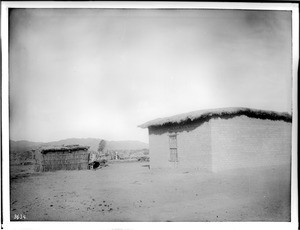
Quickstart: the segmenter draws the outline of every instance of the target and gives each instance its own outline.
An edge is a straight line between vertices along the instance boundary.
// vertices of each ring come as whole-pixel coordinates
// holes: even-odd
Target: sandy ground
[[[256,168],[249,170],[237,170],[216,174],[198,171],[150,170],[146,167],[142,167],[145,163],[132,162],[128,163],[115,163],[99,170],[71,171],[64,171],[37,173],[30,172],[30,166],[16,167],[11,167],[11,220],[15,219],[15,214],[22,214],[26,216],[26,220],[37,221],[56,221],[60,220],[67,221],[290,221],[290,175],[288,166],[272,167],[266,169]]]

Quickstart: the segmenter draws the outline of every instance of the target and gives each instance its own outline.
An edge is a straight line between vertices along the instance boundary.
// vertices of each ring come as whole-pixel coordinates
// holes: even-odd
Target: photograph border
[[[295,3],[240,3],[196,2],[94,2],[1,2],[1,9],[2,67],[2,137],[1,142],[2,146],[2,165],[1,169],[3,174],[1,180],[2,185],[1,194],[2,201],[1,205],[3,218],[1,224],[4,229],[38,229],[69,228],[78,229],[94,227],[104,229],[112,229],[117,230],[165,228],[180,229],[184,228],[193,229],[205,228],[206,229],[214,229],[218,228],[227,229],[251,229],[255,228],[264,229],[298,229],[298,177],[297,173],[298,163],[297,155],[298,149],[297,143],[298,131],[298,81],[299,39],[299,5]],[[171,223],[161,222],[61,222],[47,221],[43,222],[31,221],[10,221],[10,211],[9,164],[9,63],[8,59],[9,55],[8,38],[8,25],[9,21],[8,14],[10,8],[101,8],[106,9],[110,8],[137,9],[215,9],[225,10],[227,9],[240,10],[286,10],[292,12],[292,93],[292,115],[293,119],[292,126],[292,146],[291,179],[291,222],[175,222]]]

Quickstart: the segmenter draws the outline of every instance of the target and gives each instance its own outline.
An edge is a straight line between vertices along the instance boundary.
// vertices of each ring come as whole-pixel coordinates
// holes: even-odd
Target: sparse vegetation
[[[99,143],[98,150],[99,153],[102,153],[106,146],[106,141],[105,140],[101,140]]]
[[[137,160],[141,162],[145,162],[143,161],[148,162],[150,161],[150,157],[148,156],[141,156],[143,157],[138,157]]]

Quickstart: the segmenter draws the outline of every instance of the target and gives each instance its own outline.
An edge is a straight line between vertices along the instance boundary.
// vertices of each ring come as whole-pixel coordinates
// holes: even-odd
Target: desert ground
[[[128,222],[135,221],[187,221],[191,222],[198,221],[290,221],[290,177],[289,166],[277,166],[266,168],[241,169],[219,173],[213,173],[189,170],[180,170],[176,169],[164,170],[149,169],[143,162],[132,162],[122,163],[110,163],[108,167],[96,170],[43,172],[37,173],[32,171],[31,166],[11,166],[10,184],[11,198],[11,220],[15,220],[16,215],[22,215],[27,218],[20,221],[124,221]]]

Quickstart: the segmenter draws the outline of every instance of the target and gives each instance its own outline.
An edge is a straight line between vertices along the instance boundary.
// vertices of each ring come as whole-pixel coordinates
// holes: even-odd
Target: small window
[[[173,135],[169,135],[169,139],[170,155],[170,161],[173,162],[178,162],[178,158],[177,145],[177,135],[175,134],[171,134]]]
[[[170,161],[173,162],[178,162],[178,160],[177,149],[170,149]]]

